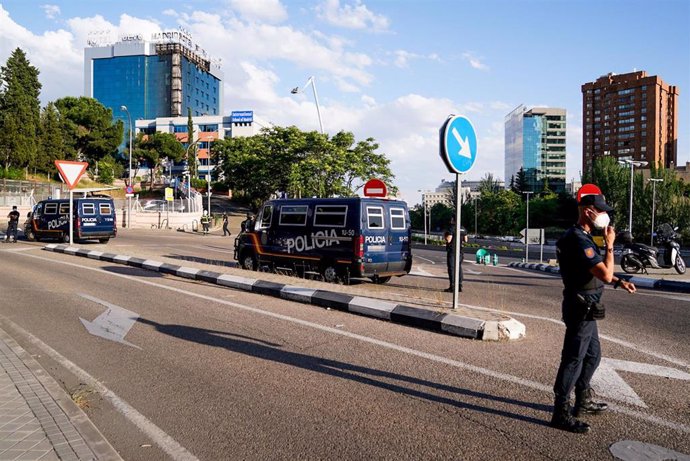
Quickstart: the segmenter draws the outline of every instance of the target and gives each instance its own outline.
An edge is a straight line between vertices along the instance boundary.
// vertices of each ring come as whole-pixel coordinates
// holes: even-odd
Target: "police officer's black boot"
[[[590,428],[588,424],[573,417],[570,411],[570,403],[564,404],[556,404],[550,424],[550,426],[559,429],[570,432],[583,434],[589,432]]]
[[[584,391],[576,393],[576,401],[574,409],[574,416],[579,417],[586,414],[598,414],[607,410],[608,406],[606,403],[593,401],[595,395],[593,390],[590,388]]]

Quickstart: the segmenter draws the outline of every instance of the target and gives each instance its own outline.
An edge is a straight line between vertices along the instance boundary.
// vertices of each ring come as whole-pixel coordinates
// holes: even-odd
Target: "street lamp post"
[[[618,160],[620,164],[630,164],[630,187],[629,210],[629,224],[628,229],[632,234],[632,218],[633,200],[634,168],[635,166],[640,167],[646,166],[649,163],[645,161],[637,161],[629,159]]]
[[[133,188],[132,183],[132,124],[131,115],[126,105],[121,105],[120,108],[122,111],[126,112],[128,117],[129,123],[129,163],[128,186]],[[131,195],[128,199],[128,210],[127,219],[128,219],[127,228],[131,227],[131,213],[132,209],[131,204]]]
[[[424,233],[424,244],[427,245],[427,212],[426,199],[426,195],[422,190],[418,190],[418,192],[422,192],[423,210]]]
[[[300,89],[300,87],[296,87],[291,90],[291,94],[297,94],[304,91],[307,86],[311,84],[315,101],[315,102],[320,129],[321,134],[324,134],[323,124],[322,121],[318,99],[315,83],[315,76],[310,76],[307,81],[305,85]]]
[[[529,198],[533,191],[526,191],[522,194],[526,194],[527,198],[526,203],[526,221],[525,242],[526,246],[525,253],[525,263],[529,262],[528,261],[529,243]]]
[[[478,197],[475,196],[474,198],[474,202],[475,220],[474,226],[475,230],[475,237],[476,239],[478,234],[477,225],[477,201]]]
[[[214,137],[206,137],[204,138],[199,138],[187,146],[185,157],[189,161],[189,151],[192,147],[197,145],[201,141],[212,141]],[[195,179],[199,179],[197,153],[195,148],[194,155],[194,175]]]
[[[650,242],[650,246],[654,246],[654,232],[655,210],[655,206],[656,184],[659,182],[663,182],[663,178],[649,178],[648,181],[652,182],[653,186],[653,193],[652,210],[651,225]]]

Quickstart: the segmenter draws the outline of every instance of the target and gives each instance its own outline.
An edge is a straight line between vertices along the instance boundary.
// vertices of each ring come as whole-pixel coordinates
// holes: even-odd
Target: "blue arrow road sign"
[[[475,131],[471,122],[466,118],[462,116],[450,116],[441,128],[440,139],[440,154],[450,173],[466,173],[471,169],[476,159],[477,149],[477,140]]]

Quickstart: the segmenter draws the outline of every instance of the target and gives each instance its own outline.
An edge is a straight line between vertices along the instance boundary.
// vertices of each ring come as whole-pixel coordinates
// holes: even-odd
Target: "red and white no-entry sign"
[[[363,192],[366,197],[387,197],[387,189],[385,184],[383,181],[376,179],[370,179],[364,186],[364,192]]]
[[[582,197],[582,196],[589,195],[601,195],[602,193],[599,187],[593,184],[585,184],[578,190],[577,194],[577,198],[578,204]]]
[[[88,166],[88,163],[84,162],[69,161],[63,160],[55,160],[54,162],[58,170],[60,175],[71,191],[74,188]]]

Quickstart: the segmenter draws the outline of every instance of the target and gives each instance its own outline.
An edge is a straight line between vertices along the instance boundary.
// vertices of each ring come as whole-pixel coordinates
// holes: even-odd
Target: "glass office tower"
[[[222,114],[222,73],[211,65],[210,61],[181,43],[160,43],[144,41],[121,42],[115,44],[85,49],[85,95],[94,98],[113,111],[114,118],[123,118],[120,106],[126,106],[133,120],[186,116],[190,108],[193,116]]]
[[[541,192],[548,185],[549,189],[555,192],[565,191],[566,163],[566,113],[565,109],[547,108],[534,108],[528,111],[524,105],[520,105],[505,117],[505,184],[508,189],[512,181],[516,181],[521,167],[524,173],[527,189],[536,192]]]

